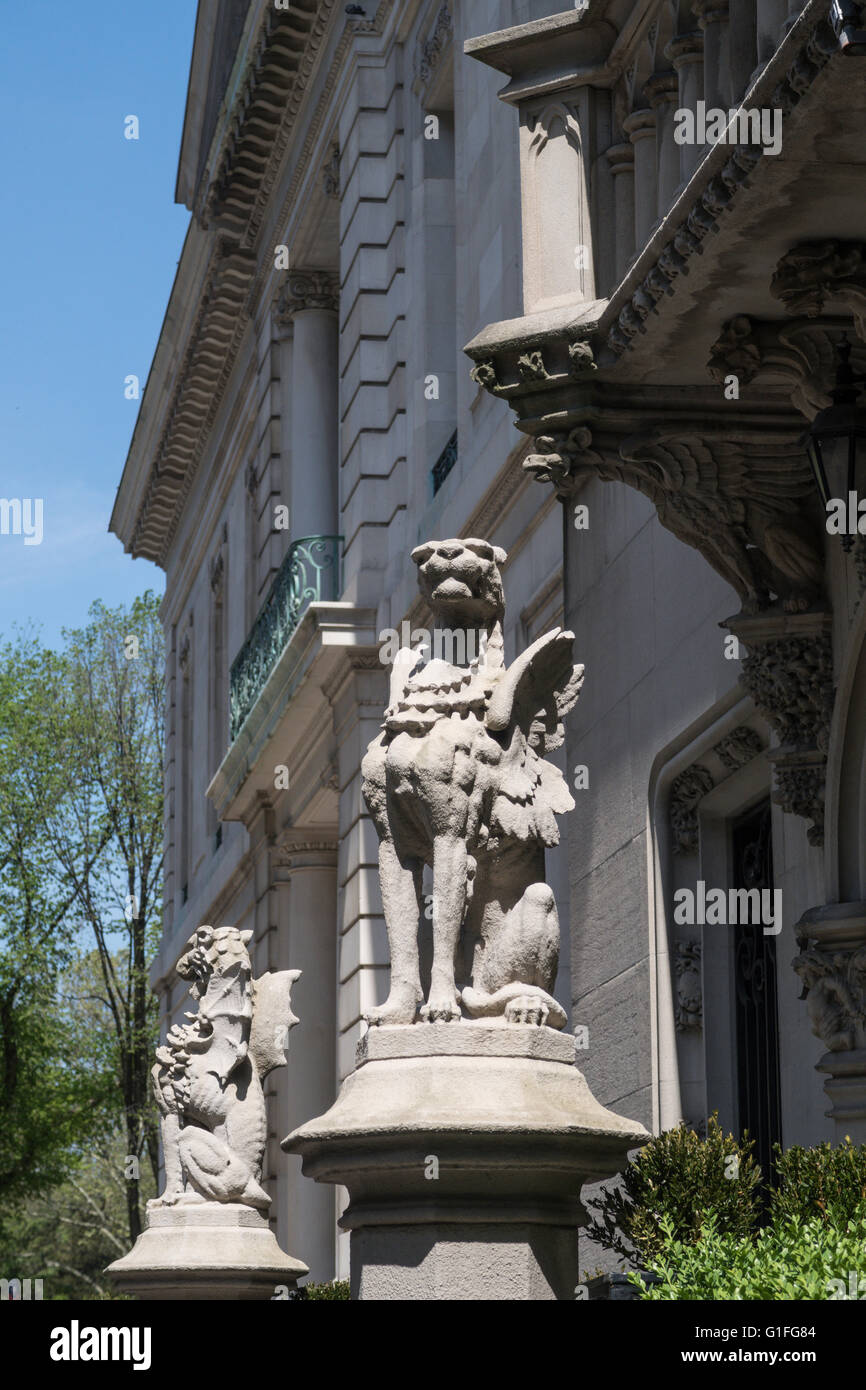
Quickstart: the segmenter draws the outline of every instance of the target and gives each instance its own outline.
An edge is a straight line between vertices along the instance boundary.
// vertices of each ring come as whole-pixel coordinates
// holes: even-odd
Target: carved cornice
[[[820,314],[827,302],[843,305],[853,317],[857,334],[862,339],[866,339],[866,242],[828,239],[803,243],[793,248],[780,260],[771,282],[771,293],[782,302],[789,313],[801,313],[811,318]]]
[[[824,787],[830,722],[834,698],[832,655],[832,617],[825,611],[797,614],[778,613],[730,618],[724,625],[744,643],[748,651],[742,662],[742,680],[760,713],[764,715],[779,738],[780,746],[767,753],[775,772],[774,800],[787,812],[813,821],[807,834],[811,845],[822,846],[824,829]]]
[[[288,272],[286,282],[276,302],[274,313],[275,321],[281,326],[286,326],[298,312],[311,309],[328,310],[336,313],[339,309],[340,288],[339,275],[330,272],[318,270],[297,270]]]
[[[254,242],[276,173],[284,155],[290,129],[313,70],[336,0],[295,0],[288,12],[267,6],[233,103],[227,131],[213,174],[208,183],[202,221],[222,226],[249,245]]]
[[[695,1030],[699,1031],[703,1028],[701,949],[700,943],[692,941],[675,941],[674,946],[674,959],[677,994],[675,1012],[675,1027],[677,1032]]]
[[[253,257],[223,237],[216,239],[196,320],[182,362],[173,374],[176,383],[138,518],[130,549],[134,557],[143,556],[163,565],[210,429],[220,404],[246,324],[243,306],[254,267]]]

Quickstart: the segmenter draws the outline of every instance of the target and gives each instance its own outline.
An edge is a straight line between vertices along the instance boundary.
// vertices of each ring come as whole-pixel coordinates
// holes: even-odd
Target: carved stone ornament
[[[728,772],[732,773],[744,766],[763,751],[764,745],[758,733],[747,726],[740,726],[727,735],[714,746],[713,751]]]
[[[290,986],[299,978],[300,970],[267,973],[254,981],[247,945],[253,933],[232,927],[198,927],[176,967],[199,1006],[198,1015],[187,1014],[188,1023],[171,1027],[152,1072],[154,1093],[160,1114],[166,1180],[164,1192],[149,1207],[209,1201],[268,1209],[271,1198],[260,1184],[266,1135],[265,1104],[262,1082],[271,1070],[284,1065],[289,1031],[298,1021],[291,1011]]]
[[[507,669],[503,649],[504,594],[499,570],[506,553],[481,539],[431,541],[413,550],[421,592],[433,615],[434,631],[450,638],[441,655],[402,648],[393,660],[389,703],[380,735],[371,743],[362,764],[362,790],[380,841],[379,870],[391,959],[391,987],[387,1002],[365,1015],[374,1024],[451,1023],[464,1015],[563,1028],[567,1016],[552,995],[560,947],[556,900],[544,877],[544,850],[560,841],[556,817],[575,805],[561,772],[544,756],[564,741],[563,717],[577,703],[584,667],[572,665],[573,634],[556,629],[537,640]],[[421,889],[424,864],[432,868],[433,971],[426,1001],[421,986],[418,936],[425,905]]]
[[[286,283],[278,298],[275,311],[277,322],[282,325],[290,322],[294,315],[302,310],[317,309],[337,312],[339,308],[340,287],[338,275],[330,272],[315,270],[288,271]]]
[[[328,197],[339,199],[341,191],[340,182],[340,146],[335,141],[332,145],[329,157],[322,170],[324,194]]]
[[[670,791],[669,814],[673,843],[673,853],[677,855],[687,855],[696,853],[699,846],[699,827],[698,808],[701,801],[714,786],[713,776],[705,766],[696,762],[673,780]]]
[[[803,984],[802,998],[806,998],[813,1034],[822,1040],[829,1052],[849,1051],[855,1047],[858,1033],[866,1024],[866,945],[853,950],[836,950],[815,946],[805,948],[794,960],[793,967]]]
[[[682,541],[696,549],[737,592],[747,613],[770,608],[775,596],[787,610],[805,611],[815,603],[823,587],[823,560],[806,510],[813,498],[814,483],[800,435],[790,432],[760,436],[731,429],[685,428],[674,431],[658,426],[613,443],[596,441],[590,429],[582,424],[568,432],[537,436],[536,450],[523,465],[538,481],[550,481],[563,498],[587,475],[627,483],[652,501],[661,523]]]
[[[270,1071],[285,1064],[289,1030],[298,1021],[291,1011],[290,990],[300,970],[266,973],[254,980],[247,945],[253,933],[228,926],[217,928],[203,924],[192,935],[177,968],[199,1010],[185,1015],[186,1023],[174,1025],[157,1051],[151,1080],[160,1116],[166,1185],[161,1195],[147,1204],[147,1224],[130,1253],[111,1264],[107,1272],[119,1289],[143,1299],[272,1299],[277,1288],[293,1289],[308,1268],[279,1247],[266,1219],[271,1200],[261,1181],[267,1126],[263,1081]]]
[[[702,1000],[701,947],[699,942],[679,941],[675,944],[674,960],[677,986],[677,995],[675,1013],[675,1027],[678,1032],[703,1029]]]
[[[422,83],[427,83],[438,64],[443,52],[453,38],[453,19],[448,3],[443,3],[439,10],[430,34],[419,46],[416,58],[417,76]]]
[[[821,314],[827,301],[843,305],[853,316],[857,333],[860,338],[866,337],[866,242],[828,239],[801,243],[781,258],[771,282],[771,292],[782,301],[789,313],[801,313],[811,317]]]
[[[830,391],[835,381],[837,358],[836,345],[849,324],[844,318],[798,318],[786,321],[760,321],[745,315],[739,315],[727,322],[712,349],[708,365],[710,374],[717,383],[723,384],[727,375],[736,375],[740,390],[757,378],[780,380],[790,392],[792,403],[808,420],[831,403]],[[855,343],[852,353],[852,366],[856,372],[866,372],[866,349]]]
[[[774,799],[785,811],[813,821],[808,833],[810,843],[819,847],[823,842],[825,773],[830,721],[834,696],[830,618],[826,613],[817,613],[729,619],[725,626],[747,645],[748,651],[742,662],[742,679],[755,704],[777,734],[781,745],[768,753],[775,770],[776,789]]]

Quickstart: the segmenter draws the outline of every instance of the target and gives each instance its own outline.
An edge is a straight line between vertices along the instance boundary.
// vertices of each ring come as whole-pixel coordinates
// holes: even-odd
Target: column
[[[645,94],[656,116],[657,180],[657,196],[656,217],[660,220],[669,209],[676,195],[680,180],[679,150],[674,140],[674,116],[680,84],[674,71],[665,71],[653,75],[645,85]]]
[[[731,83],[729,30],[728,18],[729,14],[728,0],[694,0],[693,11],[699,18],[699,25],[704,41],[703,72],[703,94],[707,109],[728,109],[732,98]]]
[[[665,55],[672,63],[678,79],[678,108],[696,112],[698,102],[703,96],[703,55],[704,51],[703,36],[700,31],[693,31],[673,38],[665,49]],[[705,145],[696,141],[690,144],[686,143],[679,145],[679,180],[682,185],[686,184],[706,151]]]
[[[756,30],[756,0],[729,0],[729,52],[730,74],[730,107],[738,106],[750,84],[750,78],[755,66],[757,49]]]
[[[615,248],[615,278],[618,283],[622,278],[635,252],[635,149],[631,142],[626,142],[608,147],[606,156],[614,182]]]
[[[757,66],[756,73],[765,66],[776,50],[782,38],[788,7],[788,0],[757,0],[756,25],[757,47]]]
[[[278,1138],[331,1104],[336,1093],[336,1020],[337,840],[314,830],[292,832],[271,854],[271,878],[277,898],[276,911],[277,927],[272,970],[299,969],[303,972],[293,989],[293,1009],[301,1022],[290,1034],[288,1069],[273,1072],[269,1088],[274,1092],[272,1129]],[[298,1159],[277,1159],[276,1172],[285,1166],[285,1180],[278,1186],[277,1237],[283,1249],[303,1250],[314,1283],[334,1278],[336,1230],[333,1194],[302,1178]]]
[[[642,250],[656,221],[657,191],[656,116],[651,109],[645,108],[632,113],[623,121],[623,129],[634,148],[634,181],[633,186],[635,225],[635,247],[638,253]]]
[[[292,481],[290,506],[292,539],[338,534],[339,396],[338,338],[339,278],[328,271],[291,271],[278,306],[280,324],[291,322],[294,331],[291,358],[291,431]]]

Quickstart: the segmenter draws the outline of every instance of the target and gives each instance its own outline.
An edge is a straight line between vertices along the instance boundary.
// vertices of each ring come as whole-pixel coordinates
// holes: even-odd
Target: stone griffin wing
[[[699,432],[674,434],[658,430],[624,440],[619,451],[621,461],[604,470],[638,489],[653,502],[663,525],[684,542],[698,549],[737,592],[745,605],[760,607],[767,603],[770,589],[795,607],[806,607],[820,591],[823,580],[823,564],[812,539],[806,510],[814,489],[807,457],[794,437],[752,441],[746,438],[702,436]]]
[[[543,755],[560,747],[564,737],[563,718],[576,704],[584,678],[584,667],[572,663],[574,633],[556,628],[535,641],[505,672],[498,683],[489,702],[485,722],[491,733],[507,733],[517,727],[521,730],[529,747]]]

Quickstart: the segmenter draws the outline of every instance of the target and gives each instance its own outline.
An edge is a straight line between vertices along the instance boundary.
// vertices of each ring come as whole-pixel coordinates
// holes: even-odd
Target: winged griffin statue
[[[271,1198],[260,1183],[266,1135],[266,1113],[262,1081],[271,1070],[284,1064],[289,1029],[298,1021],[291,1011],[290,990],[301,971],[295,970],[264,974],[254,981],[247,945],[253,933],[228,926],[217,928],[204,925],[195,930],[176,968],[179,975],[190,982],[188,991],[199,1004],[198,1014],[186,1013],[188,1023],[172,1027],[152,1069],[153,1087],[161,1118],[166,1184],[163,1195],[148,1205],[158,1207],[202,1202],[236,1203],[261,1209],[269,1207]]]
[[[564,1026],[566,1015],[552,994],[558,964],[559,924],[553,893],[545,881],[544,851],[560,841],[556,817],[575,805],[561,771],[544,757],[563,742],[563,716],[576,704],[584,668],[572,664],[573,634],[556,628],[533,643],[509,668],[505,666],[503,636],[504,598],[500,569],[506,552],[480,539],[428,542],[412,551],[421,589],[434,617],[434,636],[449,635],[447,656],[438,654],[436,641],[427,651],[402,646],[393,661],[389,703],[381,730],[362,762],[363,793],[379,837],[379,872],[391,958],[391,988],[386,1002],[366,1015],[371,1024],[406,1024],[501,1016],[507,1022]],[[425,864],[432,869],[433,954],[428,998],[423,997],[419,956],[419,930],[423,913],[422,878]]]

